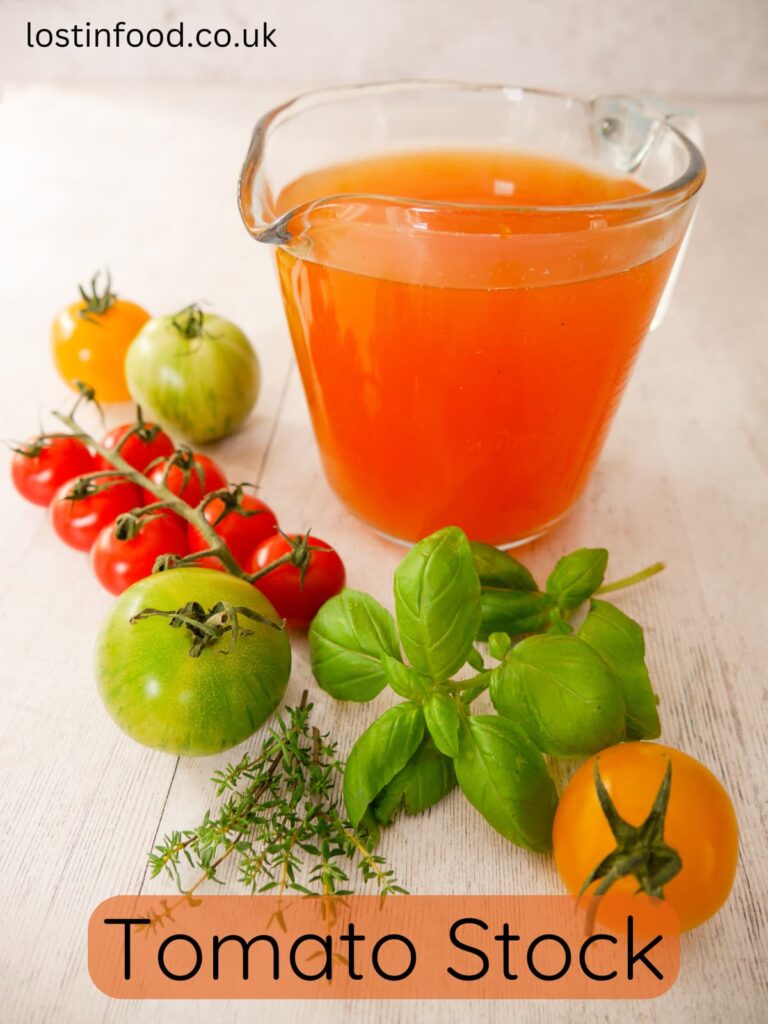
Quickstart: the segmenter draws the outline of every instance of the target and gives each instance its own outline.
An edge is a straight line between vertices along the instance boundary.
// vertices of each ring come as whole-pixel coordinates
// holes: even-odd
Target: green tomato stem
[[[138,510],[136,514],[141,518],[150,517],[154,516],[155,513],[168,510],[169,506],[169,503],[165,501],[157,501],[145,506]]]
[[[665,563],[661,562],[657,562],[646,568],[622,579],[602,585],[595,593],[598,595],[612,592],[629,587],[645,580],[661,572],[666,568]]]
[[[112,469],[110,470],[101,470],[86,474],[78,479],[83,480],[96,480],[102,478],[114,478],[114,477],[122,474],[117,473]]]
[[[252,583],[266,575],[275,568],[286,563],[290,563],[294,561],[294,551],[291,550],[261,569],[253,573],[247,574],[240,572],[240,574],[247,582]]]

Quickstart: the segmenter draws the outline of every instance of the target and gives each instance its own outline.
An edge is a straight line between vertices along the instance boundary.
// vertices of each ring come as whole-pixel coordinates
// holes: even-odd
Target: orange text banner
[[[569,896],[389,896],[382,902],[372,895],[329,899],[267,896],[208,896],[188,901],[178,897],[115,896],[98,905],[89,922],[89,969],[94,983],[110,997],[136,999],[190,998],[381,999],[403,998],[446,999],[636,999],[660,996],[674,983],[679,967],[678,931],[673,912],[661,901],[606,896],[588,933],[584,914]]]

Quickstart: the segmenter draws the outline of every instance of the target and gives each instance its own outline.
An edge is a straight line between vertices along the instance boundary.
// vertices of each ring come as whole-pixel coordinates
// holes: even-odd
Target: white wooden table
[[[646,625],[652,674],[663,701],[664,740],[699,757],[719,775],[735,800],[742,833],[740,868],[730,903],[716,919],[683,940],[681,977],[665,997],[643,1004],[595,1003],[584,1009],[561,1003],[320,1003],[311,1008],[314,1021],[570,1021],[587,1014],[594,1021],[756,1021],[768,1019],[766,980],[766,710],[768,527],[766,200],[768,105],[735,101],[701,108],[710,172],[689,254],[668,319],[647,343],[588,494],[566,524],[526,553],[534,570],[575,545],[600,544],[611,549],[613,577],[665,558],[669,571],[620,598],[622,606]],[[38,415],[68,399],[48,359],[47,335],[50,316],[99,265],[109,264],[119,292],[163,313],[202,298],[243,326],[262,354],[265,389],[248,429],[214,448],[234,478],[256,480],[288,529],[312,528],[339,547],[351,582],[391,605],[391,577],[402,551],[369,533],[339,506],[320,471],[268,254],[246,237],[235,207],[235,181],[254,119],[281,96],[258,89],[194,89],[186,86],[162,91],[9,89],[0,108],[2,243],[0,369],[0,436],[19,437],[35,431]],[[18,499],[1,471],[3,533],[0,543],[0,751],[2,863],[0,878],[0,1018],[8,1024],[110,1022],[285,1022],[308,1010],[293,1004],[112,1002],[93,987],[86,971],[85,927],[92,908],[110,894],[168,889],[147,877],[146,854],[162,831],[196,824],[212,795],[208,777],[229,757],[182,761],[143,749],[118,732],[100,706],[91,666],[95,633],[112,600],[93,579],[86,559],[57,542],[42,511]],[[412,892],[558,892],[558,881],[550,863],[509,846],[455,793],[425,817],[401,821],[384,836],[384,851]],[[319,721],[339,737],[343,752],[375,711],[369,706],[337,705],[313,688]],[[289,700],[311,683],[305,647],[297,644]],[[112,409],[109,421],[118,421],[128,410]]]

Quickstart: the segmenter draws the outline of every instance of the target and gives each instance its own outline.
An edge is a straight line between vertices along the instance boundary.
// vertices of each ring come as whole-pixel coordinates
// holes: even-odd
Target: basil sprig
[[[656,702],[645,662],[642,628],[613,605],[593,596],[600,590],[617,590],[625,581],[603,586],[608,556],[606,549],[580,549],[559,560],[541,591],[525,565],[487,544],[470,543],[460,529],[448,526],[414,545],[396,571],[394,582],[395,618],[369,595],[348,589],[322,606],[308,633],[313,670],[320,687],[337,699],[369,701],[388,686],[401,700],[375,720],[355,742],[345,769],[344,798],[351,823],[376,837],[400,810],[416,815],[439,801],[456,785],[490,824],[512,842],[535,851],[548,850],[557,795],[544,755],[565,757],[586,756],[624,739],[655,738],[660,731]],[[497,714],[472,714],[472,702],[487,688]],[[575,632],[570,621],[576,609],[589,600],[589,612]],[[487,668],[475,644],[485,640],[497,667]],[[467,680],[455,678],[463,669],[477,672]]]

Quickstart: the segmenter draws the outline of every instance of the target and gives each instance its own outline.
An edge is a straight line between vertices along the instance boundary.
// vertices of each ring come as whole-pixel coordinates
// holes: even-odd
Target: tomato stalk
[[[247,519],[257,515],[264,515],[264,509],[248,509],[242,506],[241,501],[246,487],[255,487],[245,481],[234,485],[230,484],[230,490],[225,492],[213,492],[205,495],[201,504],[201,511],[205,511],[214,500],[220,499],[222,507],[221,512],[211,525],[215,528],[232,510],[237,510],[237,514]]]
[[[56,435],[47,435],[36,438],[34,441],[17,444],[9,443],[8,445],[11,451],[25,458],[32,459],[37,458],[45,448],[49,446]],[[63,436],[69,437],[69,434]]]
[[[300,537],[294,541],[281,530],[277,530],[280,534],[291,546],[291,550],[258,571],[243,576],[248,582],[253,583],[281,565],[291,563],[299,569],[301,584],[303,581],[311,560],[311,551],[326,551],[327,549],[317,545],[309,544],[310,531]]]
[[[198,657],[204,649],[219,640],[227,633],[231,633],[232,647],[240,636],[252,635],[252,631],[245,628],[240,624],[240,615],[279,631],[283,627],[271,619],[243,606],[235,606],[225,602],[219,602],[207,611],[198,602],[191,602],[176,611],[146,608],[135,615],[130,620],[132,624],[149,617],[158,616],[168,619],[171,626],[177,628],[185,626],[193,637],[189,653],[190,657]],[[225,649],[221,653],[228,653]]]
[[[116,482],[116,476],[120,476],[122,481],[122,474],[116,474],[112,469],[103,471],[97,471],[77,478],[73,481],[71,491],[67,496],[67,500],[76,501],[108,489]],[[98,481],[105,481],[103,487]]]
[[[101,271],[97,271],[90,283],[90,291],[86,290],[82,285],[78,285],[78,290],[85,306],[79,311],[79,317],[90,323],[101,326],[98,320],[94,320],[92,315],[101,316],[107,312],[114,303],[117,297],[111,290],[112,286],[110,271],[105,270],[105,284],[103,290],[99,290],[98,283]]]
[[[144,419],[141,407],[137,405],[137,419],[135,425],[128,430],[121,438],[116,447],[116,451],[121,451],[127,442],[131,437],[136,436],[144,443],[149,444],[153,442],[162,431],[160,424],[147,425]]]
[[[205,332],[204,327],[205,316],[201,308],[196,304],[191,304],[183,309],[171,319],[172,326],[185,338],[192,340],[203,336]]]
[[[620,816],[602,780],[599,769],[599,757],[594,762],[594,781],[599,802],[616,843],[615,847],[592,871],[583,883],[579,896],[583,895],[591,884],[598,883],[590,899],[587,921],[587,933],[591,935],[599,901],[618,880],[632,875],[638,883],[638,890],[656,899],[664,899],[664,886],[681,871],[682,863],[679,853],[664,841],[664,824],[670,795],[672,764],[668,762],[663,779],[647,818],[638,826],[633,826]]]

